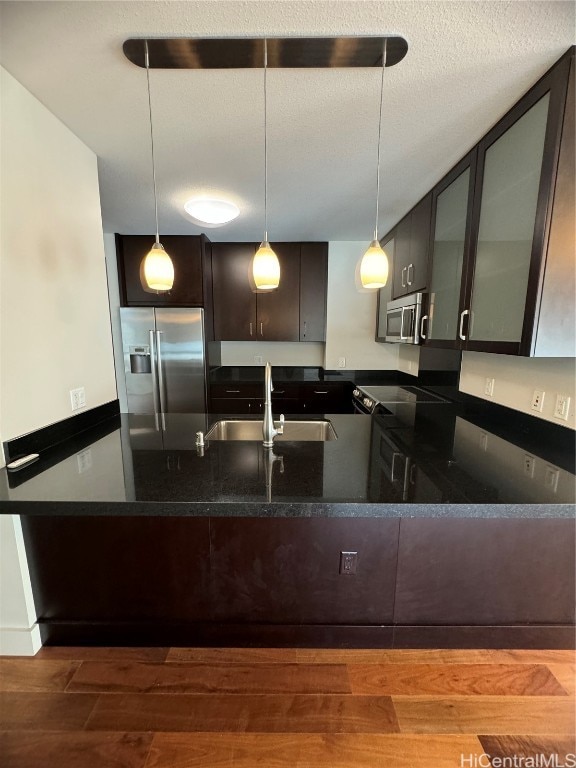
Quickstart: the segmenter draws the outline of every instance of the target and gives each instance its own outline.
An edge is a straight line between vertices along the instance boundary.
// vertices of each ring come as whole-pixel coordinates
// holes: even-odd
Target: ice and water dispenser
[[[132,346],[129,348],[130,370],[133,374],[151,374],[151,351],[149,345],[142,345],[140,346]]]

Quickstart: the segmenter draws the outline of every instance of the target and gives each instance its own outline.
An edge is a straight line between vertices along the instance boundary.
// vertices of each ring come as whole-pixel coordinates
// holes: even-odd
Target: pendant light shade
[[[280,279],[280,264],[277,256],[267,241],[263,241],[255,255],[253,261],[253,277],[257,290],[272,290],[278,287]]]
[[[170,291],[174,281],[174,267],[171,259],[160,242],[155,242],[151,249],[142,261],[140,274],[141,282],[147,286],[149,290],[156,292]]]
[[[373,240],[364,254],[360,266],[360,276],[362,287],[369,289],[378,289],[383,287],[387,284],[389,269],[389,261],[387,255],[381,246],[378,240]]]
[[[378,226],[380,183],[380,156],[384,76],[386,64],[387,40],[384,37],[382,60],[378,138],[376,186],[376,213],[374,233],[374,237],[362,258],[360,266],[360,280],[363,288],[376,290],[385,286],[388,280],[389,268],[388,258],[378,239]]]
[[[280,280],[280,266],[278,258],[268,242],[267,219],[267,115],[267,42],[265,38],[264,43],[264,231],[264,238],[253,259],[252,266],[252,275],[256,290],[261,291],[273,290],[278,288]]]
[[[141,284],[145,291],[156,293],[169,291],[173,288],[174,276],[174,267],[172,261],[159,240],[158,213],[153,130],[152,123],[152,112],[150,90],[148,41],[145,39],[145,61],[147,80],[151,148],[153,186],[155,210],[156,234],[155,242],[151,249],[141,262],[140,271]]]

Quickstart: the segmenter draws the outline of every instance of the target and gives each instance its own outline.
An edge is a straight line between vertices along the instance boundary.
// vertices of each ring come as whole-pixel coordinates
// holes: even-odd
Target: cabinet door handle
[[[330,392],[326,391],[320,391],[314,390],[314,394],[327,394]]]
[[[405,276],[405,272],[407,271],[407,267],[403,267],[405,268],[402,268],[401,277],[401,281],[402,287],[406,287]]]
[[[250,335],[252,338],[253,334],[253,324],[251,321],[249,324],[249,329]]]
[[[263,335],[263,322],[260,322],[260,331],[262,337]]]
[[[240,390],[226,390],[226,393],[232,393],[237,394],[235,393],[240,393]]]
[[[466,340],[466,336],[463,332],[463,326],[464,318],[465,316],[470,314],[470,311],[471,310],[467,309],[463,311],[462,312],[460,316],[459,331],[459,338],[462,340]]]
[[[303,334],[304,338],[306,336],[307,328],[307,321],[304,321],[303,330]]]
[[[407,285],[410,286],[413,284],[414,270],[414,266],[412,263],[408,265],[407,270]],[[410,271],[412,268],[412,279],[410,276]]]
[[[423,315],[421,319],[420,326],[420,336],[423,340],[427,338],[424,332],[424,322],[428,319],[428,315]]]
[[[274,393],[275,394],[285,394],[285,391],[277,390],[275,388]]]

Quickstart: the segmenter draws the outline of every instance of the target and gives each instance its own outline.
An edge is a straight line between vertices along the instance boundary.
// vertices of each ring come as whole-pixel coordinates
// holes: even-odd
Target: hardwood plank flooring
[[[395,714],[390,697],[337,695],[220,695],[175,695],[151,696],[144,694],[120,694],[101,697],[90,717],[87,728],[99,730],[146,731],[187,731],[210,732],[228,731],[280,733],[389,733],[399,731]]]
[[[575,716],[574,698],[568,697],[457,697],[451,698],[408,696],[393,696],[393,702],[401,732],[410,733],[472,733],[527,735],[556,733],[563,734],[574,732]]]
[[[566,696],[566,691],[545,665],[454,665],[450,664],[390,665],[361,665],[349,664],[348,669],[353,694],[406,695],[437,695],[441,696],[474,695],[548,696],[553,695]]]
[[[457,768],[466,759],[486,753],[501,757],[538,754],[572,754],[575,726],[575,654],[569,651],[453,650],[378,650],[167,648],[45,648],[34,658],[0,658],[0,765],[4,768],[266,768]]]
[[[495,736],[488,736],[480,735],[479,739],[487,755],[502,760],[506,758],[511,762],[514,756],[530,757],[534,759],[542,755],[550,756],[557,755],[556,765],[562,765],[567,763],[567,755],[576,755],[576,740],[574,736],[557,737]]]
[[[212,693],[216,692],[246,694],[253,693],[351,693],[346,665],[262,664],[255,666],[236,664],[207,665],[201,664],[154,664],[83,662],[73,676],[67,687],[69,691],[173,693]]]
[[[152,734],[93,733],[79,732],[60,732],[46,733],[13,731],[0,734],[0,757],[5,768],[84,768],[144,768],[153,738]]]
[[[300,734],[296,735],[256,734],[226,734],[217,740],[207,734],[155,734],[146,768],[230,768],[253,768],[258,765],[267,768],[357,768],[378,768],[382,766],[397,768],[455,768],[460,765],[460,755],[481,755],[484,750],[476,736],[444,736],[426,737],[400,734],[380,735],[373,734],[360,736],[351,734],[337,735]]]
[[[65,690],[73,675],[80,668],[80,662],[60,661],[39,661],[26,658],[0,658],[0,691],[39,692],[53,692]]]

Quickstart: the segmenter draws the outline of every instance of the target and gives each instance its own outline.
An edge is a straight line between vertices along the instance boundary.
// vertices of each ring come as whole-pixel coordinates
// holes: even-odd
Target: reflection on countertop
[[[62,444],[43,454],[38,462],[17,473],[0,472],[0,507],[3,512],[17,513],[146,514],[265,514],[274,508],[277,514],[372,516],[405,516],[418,515],[571,516],[575,495],[575,473],[555,463],[543,443],[538,454],[525,448],[521,437],[505,439],[474,420],[474,424],[455,404],[389,403],[389,413],[371,416],[343,414],[327,414],[339,438],[335,441],[302,443],[278,442],[270,452],[259,442],[211,441],[201,451],[196,448],[196,431],[206,431],[220,416],[213,414],[167,414],[163,417],[128,414],[110,420],[107,433],[102,424],[92,442],[87,432],[82,443]]]

